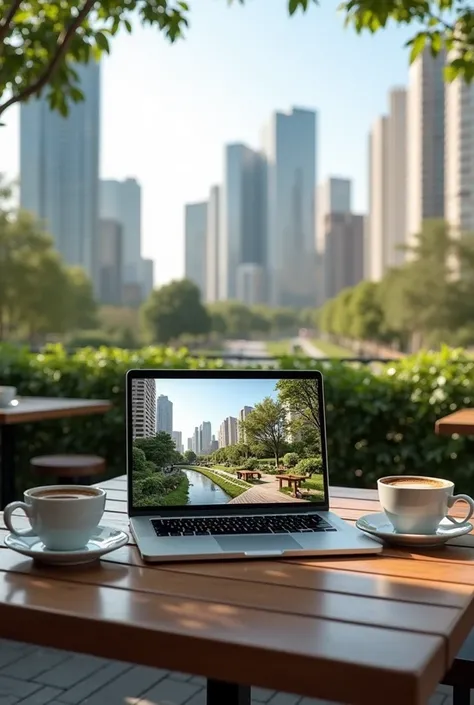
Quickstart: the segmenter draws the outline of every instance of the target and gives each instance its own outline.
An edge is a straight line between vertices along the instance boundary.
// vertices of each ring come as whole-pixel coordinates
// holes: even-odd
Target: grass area
[[[159,504],[163,506],[187,505],[188,501],[189,480],[188,480],[187,476],[184,476],[177,487],[166,495],[162,496]]]
[[[204,468],[200,466],[181,466],[196,471],[212,480],[218,486],[222,489],[232,498],[234,498],[238,496],[248,489],[249,489],[253,486],[246,482],[237,479],[230,481],[218,473],[212,471],[212,469]]]
[[[267,354],[277,357],[289,355],[291,354],[291,339],[284,339],[277,341],[270,341],[266,342]]]
[[[337,358],[354,357],[355,353],[350,350],[325,340],[317,339],[311,339],[311,343],[325,356],[332,358]]]

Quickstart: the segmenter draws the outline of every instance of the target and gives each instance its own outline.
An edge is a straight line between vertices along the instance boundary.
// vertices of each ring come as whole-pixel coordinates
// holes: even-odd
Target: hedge
[[[281,358],[279,365],[286,369],[321,368],[325,377],[330,483],[358,487],[373,487],[378,477],[393,473],[415,473],[448,477],[455,481],[457,491],[474,493],[474,438],[437,437],[434,432],[435,420],[461,407],[474,406],[474,360],[460,351],[445,348],[439,353],[423,353],[397,362],[370,366],[337,361],[328,363],[289,357]],[[3,344],[0,348],[0,384],[17,385],[20,395],[110,399],[114,409],[105,415],[21,425],[18,430],[22,487],[32,480],[27,475],[28,458],[38,453],[62,452],[99,453],[107,458],[109,476],[125,473],[125,436],[124,403],[125,372],[130,368],[217,368],[225,366],[222,362],[193,358],[185,351],[151,348],[131,352],[116,348],[84,349],[68,355],[61,346],[51,346],[38,355]]]

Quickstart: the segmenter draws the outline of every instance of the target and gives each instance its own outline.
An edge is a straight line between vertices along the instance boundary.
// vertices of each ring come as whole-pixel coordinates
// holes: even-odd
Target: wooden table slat
[[[454,434],[465,435],[469,435],[474,434],[474,408],[470,408],[468,409],[461,409],[443,418],[436,421],[435,426],[435,430],[438,435],[450,435]]]

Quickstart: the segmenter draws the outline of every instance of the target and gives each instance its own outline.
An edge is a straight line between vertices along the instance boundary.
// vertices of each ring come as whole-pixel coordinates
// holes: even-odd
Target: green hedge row
[[[280,367],[289,369],[322,368],[325,376],[330,480],[332,484],[361,487],[373,487],[378,477],[393,473],[417,473],[449,477],[456,482],[457,490],[474,493],[474,438],[437,437],[434,432],[435,420],[459,408],[474,406],[474,361],[461,351],[445,349],[439,353],[425,353],[393,363],[369,366],[340,362],[320,363],[316,360],[286,357],[280,360]],[[124,388],[126,371],[130,368],[218,368],[224,366],[222,362],[191,358],[186,351],[149,348],[132,352],[115,348],[85,349],[68,355],[61,346],[48,347],[41,355],[5,346],[0,346],[0,384],[16,385],[21,395],[54,396],[107,399],[113,403],[113,410],[102,417],[90,417],[25,425],[18,428],[21,465],[21,485],[28,484],[27,461],[33,454],[57,452],[98,453],[107,457],[109,475],[123,474],[125,470]]]

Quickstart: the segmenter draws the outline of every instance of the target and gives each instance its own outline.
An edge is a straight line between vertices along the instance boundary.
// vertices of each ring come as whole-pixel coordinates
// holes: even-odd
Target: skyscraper
[[[253,411],[253,407],[249,406],[245,406],[239,411],[238,422],[238,438],[239,442],[246,443],[246,435],[244,431],[240,427],[241,423],[244,422],[249,415]]]
[[[157,401],[156,428],[157,432],[167,432],[171,437],[173,428],[173,404],[167,396],[159,394]]]
[[[406,244],[407,222],[407,163],[407,91],[403,88],[393,88],[389,94],[389,111],[387,129],[387,210],[386,254],[384,263],[385,271],[389,268],[403,264],[406,258],[406,253],[402,248]]]
[[[99,224],[100,241],[99,250],[99,287],[98,294],[100,303],[115,306],[121,306],[122,302],[123,289],[122,284],[122,229],[120,224],[116,221],[108,219],[100,219]]]
[[[318,256],[321,260],[321,265],[318,269],[316,278],[317,294],[317,305],[322,305],[330,296],[327,290],[331,284],[326,261],[327,235],[331,222],[328,217],[334,214],[347,214],[351,213],[352,189],[351,179],[331,177],[317,187],[317,201],[316,244]]]
[[[326,299],[335,298],[344,288],[356,286],[364,278],[364,216],[351,213],[332,213],[327,216],[325,224],[326,234],[326,247],[324,257],[324,267],[326,274]]]
[[[444,148],[445,84],[443,72],[446,56],[444,51],[440,52],[437,57],[432,57],[427,47],[424,52],[410,67],[407,106],[408,139],[407,146],[407,187],[406,196],[408,205],[407,222],[407,242],[413,241],[413,236],[419,232],[423,219],[444,218],[444,171],[445,167]]]
[[[142,284],[141,233],[141,187],[135,178],[128,178],[123,181],[111,180],[100,180],[100,217],[109,218],[117,221],[121,224],[123,233],[123,276],[124,284]]]
[[[314,305],[316,296],[315,274],[316,270],[315,226],[316,142],[317,115],[316,111],[294,108],[288,113],[274,113],[263,135],[264,150],[267,160],[267,264],[270,293],[269,301],[272,305],[302,307]]]
[[[461,78],[445,85],[445,218],[450,227],[451,234],[456,237],[464,233],[474,231],[474,85],[465,83]]]
[[[141,267],[142,271],[141,278],[143,298],[145,300],[149,297],[153,290],[154,286],[154,261],[150,259],[141,259]]]
[[[204,421],[201,425],[200,429],[201,449],[202,454],[208,454],[210,451],[212,438],[211,425],[210,421]]]
[[[100,71],[98,63],[92,62],[86,65],[81,64],[74,67],[80,78],[80,85],[85,97],[84,101],[71,105],[69,114],[65,119],[56,111],[51,111],[45,96],[20,105],[20,172],[21,176],[20,203],[22,208],[31,212],[45,223],[45,228],[53,238],[55,246],[67,264],[81,266],[92,279],[97,292],[98,285],[99,237],[98,196],[99,172],[99,137]]]
[[[182,432],[178,431],[172,431],[172,438],[175,443],[176,450],[180,453],[184,451],[183,445],[182,442]]]
[[[207,286],[206,281],[206,267],[207,247],[206,243],[207,227],[207,216],[208,206],[207,202],[199,202],[201,203],[187,204],[185,207],[185,277],[195,283],[198,287],[201,293],[202,298],[205,299]]]
[[[233,417],[227,417],[221,424],[219,428],[219,432],[218,436],[219,448],[226,447],[234,444],[238,442],[237,418]]]
[[[156,418],[156,390],[155,381],[151,379],[135,379],[132,383],[132,427],[133,439],[140,438],[146,438],[155,436]]]
[[[200,431],[199,427],[195,427],[194,433],[193,436],[193,445],[192,449],[198,456],[201,452],[201,438]]]
[[[369,219],[366,246],[366,253],[365,262],[367,269],[364,274],[366,278],[373,281],[380,281],[385,273],[385,264],[387,260],[387,251],[388,213],[387,205],[388,199],[388,120],[387,116],[381,116],[375,122],[369,137]]]
[[[206,253],[206,301],[210,303],[220,300],[219,279],[219,236],[221,224],[220,220],[221,216],[220,212],[221,190],[219,186],[213,186],[210,191],[207,214]]]
[[[219,245],[219,288],[224,299],[234,299],[243,300],[245,294],[243,289],[239,284],[239,269],[250,264],[258,268],[263,280],[266,256],[266,165],[264,157],[259,153],[242,144],[226,145],[224,161],[224,179],[222,189],[222,207],[220,240]]]

